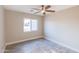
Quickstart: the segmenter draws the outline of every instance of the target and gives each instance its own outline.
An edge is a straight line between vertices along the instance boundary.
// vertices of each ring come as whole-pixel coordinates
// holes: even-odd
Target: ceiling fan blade
[[[40,12],[41,12],[41,10],[34,13],[35,14],[36,14]]]
[[[35,10],[39,10],[41,9],[33,8],[31,9]]]
[[[44,8],[47,9],[51,7],[52,6],[48,5]]]
[[[55,12],[55,10],[46,10],[46,12]]]

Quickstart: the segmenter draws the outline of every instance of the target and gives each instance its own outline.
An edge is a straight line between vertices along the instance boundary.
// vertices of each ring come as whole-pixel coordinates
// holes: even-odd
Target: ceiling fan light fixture
[[[46,11],[42,10],[41,12],[44,13]]]

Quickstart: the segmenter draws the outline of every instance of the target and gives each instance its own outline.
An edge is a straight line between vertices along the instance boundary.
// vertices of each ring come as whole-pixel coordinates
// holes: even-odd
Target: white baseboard
[[[76,52],[79,52],[79,50],[71,47],[61,42],[57,42],[57,41],[50,39],[52,38],[45,37],[45,39],[50,40],[48,41],[54,42],[60,45],[68,48]]]
[[[43,36],[36,36],[38,37],[34,37],[22,40],[11,42],[5,44],[6,46],[9,45],[18,43],[26,41],[33,40],[40,38],[43,38]]]

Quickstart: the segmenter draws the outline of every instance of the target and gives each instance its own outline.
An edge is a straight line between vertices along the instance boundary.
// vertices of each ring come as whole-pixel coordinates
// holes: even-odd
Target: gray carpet
[[[10,45],[6,47],[5,53],[76,53],[76,52],[65,47],[63,47],[53,42],[47,41],[49,40],[41,39],[37,39],[29,41],[28,41],[16,44]]]

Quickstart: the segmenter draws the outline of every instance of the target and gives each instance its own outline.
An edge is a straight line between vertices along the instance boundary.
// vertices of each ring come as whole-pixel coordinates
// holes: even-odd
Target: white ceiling
[[[41,5],[5,5],[4,8],[8,10],[19,11],[20,12],[31,13],[32,14],[36,12],[37,11],[31,11],[33,7],[34,8],[40,8]],[[51,5],[51,9],[53,10],[53,8],[56,12],[61,10],[69,8],[75,6],[73,5]],[[36,14],[39,15],[43,15],[40,13]]]

